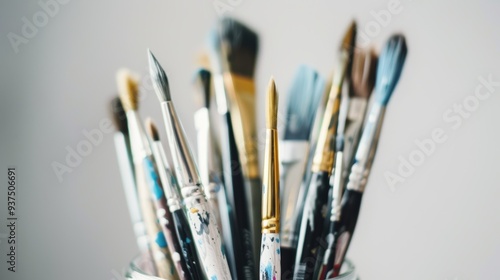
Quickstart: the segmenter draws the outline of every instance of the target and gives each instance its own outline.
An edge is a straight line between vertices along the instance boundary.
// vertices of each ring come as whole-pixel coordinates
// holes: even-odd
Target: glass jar
[[[151,260],[146,256],[139,256],[134,259],[130,264],[125,276],[127,279],[136,280],[165,280],[158,277],[151,276],[153,270],[151,269],[153,268]],[[355,267],[350,261],[346,260],[342,267],[342,273],[337,277],[329,279],[327,280],[359,280],[356,274]]]

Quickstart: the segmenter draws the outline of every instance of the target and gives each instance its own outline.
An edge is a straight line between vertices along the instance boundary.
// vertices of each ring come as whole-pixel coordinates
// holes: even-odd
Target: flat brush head
[[[138,81],[128,69],[120,69],[117,73],[116,78],[117,76],[117,83],[119,94],[120,99],[122,104],[125,111],[133,111],[137,110],[138,106]]]
[[[201,68],[196,72],[195,77],[195,83],[201,88],[197,91],[196,98],[198,104],[199,102],[200,106],[203,106],[207,108],[211,107],[210,106],[211,88],[211,74],[207,69]]]
[[[351,79],[353,87],[353,96],[364,98],[368,99],[368,98],[373,90],[376,74],[377,57],[374,50],[372,49],[366,51],[361,49],[356,49],[354,55],[353,66],[352,70]]]
[[[169,86],[168,79],[163,69],[151,51],[148,49],[149,70],[155,91],[160,102],[171,101],[171,98]]]
[[[147,118],[145,122],[146,128],[146,130],[150,138],[154,141],[160,141],[159,136],[158,130],[156,126],[151,118]]]
[[[218,27],[220,42],[214,42],[216,47],[223,58],[227,59],[227,67],[230,69],[224,69],[242,76],[249,77],[253,77],[255,68],[257,52],[258,52],[258,37],[256,33],[242,23],[230,18],[224,18],[219,23]]]
[[[288,95],[287,104],[287,121],[284,133],[284,140],[307,140],[309,139],[318,106],[324,92],[325,86],[325,80],[313,69],[302,64],[297,71],[290,91]]]
[[[273,77],[271,77],[268,87],[267,92],[268,97],[267,102],[266,126],[269,129],[277,129],[277,123],[278,101],[278,94],[276,88],[275,82]]]
[[[121,101],[119,97],[117,96],[111,100],[111,108],[112,118],[117,130],[126,135],[128,135],[128,126],[127,121],[126,114]]]
[[[376,101],[383,105],[387,105],[401,74],[407,53],[407,48],[404,36],[402,35],[393,35],[386,44],[379,58],[376,81]]]

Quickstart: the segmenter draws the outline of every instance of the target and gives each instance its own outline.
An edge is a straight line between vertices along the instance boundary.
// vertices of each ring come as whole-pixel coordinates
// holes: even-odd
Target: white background
[[[7,36],[10,31],[22,36],[23,17],[31,18],[41,9],[36,0],[4,1],[0,4],[0,162],[0,253],[0,279],[117,279],[128,262],[137,252],[116,162],[112,133],[105,134],[104,139],[71,173],[64,174],[60,183],[50,165],[55,161],[65,163],[66,146],[74,148],[84,139],[82,129],[96,129],[101,120],[109,117],[108,103],[116,91],[115,72],[119,67],[128,67],[143,75],[147,73],[146,47],[152,49],[169,75],[174,101],[189,137],[194,140],[193,112],[196,108],[191,82],[197,55],[204,47],[207,34],[217,17],[212,1],[173,1],[169,0],[93,1],[70,0],[15,53]],[[480,76],[500,81],[499,4],[494,1],[447,1],[401,0],[401,13],[391,15],[391,20],[370,38],[377,51],[392,33],[401,32],[406,36],[409,50],[403,74],[389,105],[375,162],[363,202],[361,213],[349,256],[356,263],[363,280],[427,279],[432,280],[500,279],[498,267],[500,256],[499,181],[500,135],[498,131],[500,86],[456,129],[442,118],[444,113],[474,93]],[[314,67],[326,77],[332,72],[340,39],[351,19],[356,18],[362,31],[375,19],[371,13],[387,8],[388,0],[368,1],[243,1],[231,12],[259,33],[260,49],[257,66],[258,105],[264,106],[264,90],[270,76],[274,74],[281,97],[281,112],[295,71],[301,62]],[[6,216],[6,168],[12,164],[18,167],[18,273],[9,273],[5,262],[7,249],[5,220]],[[384,177],[385,172],[398,172],[399,156],[407,158],[417,147],[413,141],[430,137],[435,128],[443,129],[447,138],[409,177],[392,191]],[[160,107],[152,91],[145,87],[146,97],[140,110],[143,117],[152,116],[161,126]],[[264,127],[264,115],[262,109],[257,121],[260,130]]]

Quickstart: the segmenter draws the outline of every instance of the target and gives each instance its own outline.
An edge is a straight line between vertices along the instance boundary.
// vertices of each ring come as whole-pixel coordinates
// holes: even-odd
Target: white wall
[[[146,48],[151,48],[168,72],[174,98],[188,135],[194,137],[193,114],[195,107],[191,82],[197,54],[202,48],[206,35],[217,16],[211,1],[93,1],[70,0],[15,53],[7,36],[10,31],[20,35],[24,17],[31,19],[41,8],[36,0],[4,1],[0,4],[0,98],[0,183],[5,186],[7,165],[16,165],[18,170],[18,273],[7,273],[4,260],[0,266],[0,279],[115,279],[136,251],[115,156],[111,133],[105,134],[104,140],[60,183],[50,164],[55,161],[65,163],[66,146],[74,148],[84,137],[81,131],[98,128],[99,121],[108,117],[108,102],[115,92],[115,71],[124,65],[146,75],[147,63]],[[500,134],[496,124],[500,116],[500,86],[456,129],[443,119],[443,113],[475,92],[480,76],[500,82],[500,37],[497,32],[499,4],[493,1],[421,1],[401,0],[401,9],[371,40],[378,50],[391,33],[400,32],[406,34],[409,51],[403,75],[389,106],[377,155],[367,189],[358,226],[349,255],[356,264],[363,279],[385,280],[416,279],[445,280],[500,279],[500,272],[495,268],[500,260],[499,173],[498,168]],[[264,105],[263,91],[271,74],[275,76],[283,101],[294,73],[300,62],[316,67],[325,77],[331,73],[340,39],[350,19],[357,18],[361,31],[376,18],[370,12],[385,9],[390,0],[362,1],[355,4],[347,1],[242,1],[232,13],[260,33],[260,51],[257,70],[258,104]],[[435,128],[441,128],[448,138],[393,192],[384,178],[384,172],[398,172],[399,156],[406,158],[416,149],[415,140],[429,137]],[[141,114],[161,121],[157,100],[151,90],[146,90],[147,96],[141,107]],[[6,220],[6,189],[0,189],[0,225]],[[6,256],[6,239],[0,238],[0,252]],[[265,125],[262,113],[258,118],[259,129]],[[1,226],[0,237],[8,231]]]

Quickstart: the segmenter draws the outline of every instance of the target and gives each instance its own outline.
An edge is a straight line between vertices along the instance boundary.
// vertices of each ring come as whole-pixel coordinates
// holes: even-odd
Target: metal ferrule
[[[226,93],[223,76],[221,74],[217,74],[213,76],[213,82],[215,90],[217,108],[220,115],[221,114],[222,115],[228,112],[229,104],[228,106],[228,101],[226,97]]]
[[[334,163],[335,147],[335,137],[337,130],[338,119],[339,117],[340,105],[343,82],[345,76],[348,59],[348,53],[344,51],[341,54],[341,58],[334,76],[332,86],[324,113],[316,148],[313,160],[312,169],[313,172],[331,172]]]
[[[154,141],[152,145],[152,149],[156,163],[158,171],[163,187],[166,199],[167,199],[167,204],[171,212],[181,209],[181,203],[175,189],[176,188],[173,184],[174,180],[168,172],[169,171],[167,166],[165,163],[165,157],[163,148],[160,141]]]
[[[205,191],[206,191],[207,198],[210,198],[211,191],[210,186],[210,173],[214,170],[215,166],[214,160],[212,155],[214,150],[213,143],[210,132],[209,111],[207,108],[203,107],[196,111],[194,117],[195,126],[197,134],[198,160],[198,167],[200,176],[204,186],[206,187]]]
[[[344,151],[338,151],[336,155],[337,158],[335,162],[335,167],[332,172],[334,174],[330,178],[332,181],[330,185],[333,186],[333,196],[331,214],[330,219],[333,223],[333,221],[340,221],[341,209],[341,199],[343,190],[342,177],[342,171],[344,167],[343,162],[343,157]]]
[[[152,153],[149,140],[147,136],[144,132],[145,131],[137,111],[126,111],[129,132],[130,142],[134,164],[142,164],[143,159],[148,156],[152,155]]]
[[[183,188],[188,187],[197,186],[203,193],[200,176],[199,176],[195,162],[191,152],[182,126],[175,111],[173,103],[171,101],[161,102],[161,106],[166,128],[167,136],[168,134],[169,144],[172,155],[175,170],[179,184],[183,196],[185,198]]]
[[[376,148],[381,129],[385,111],[385,107],[378,103],[374,103],[371,108],[365,125],[362,134],[355,156],[354,162],[349,175],[346,187],[348,189],[363,192],[365,188],[375,153]]]
[[[276,129],[266,129],[266,143],[264,164],[263,185],[262,214],[262,233],[279,233],[280,229],[280,209],[279,186],[279,165],[278,142],[278,134]]]

